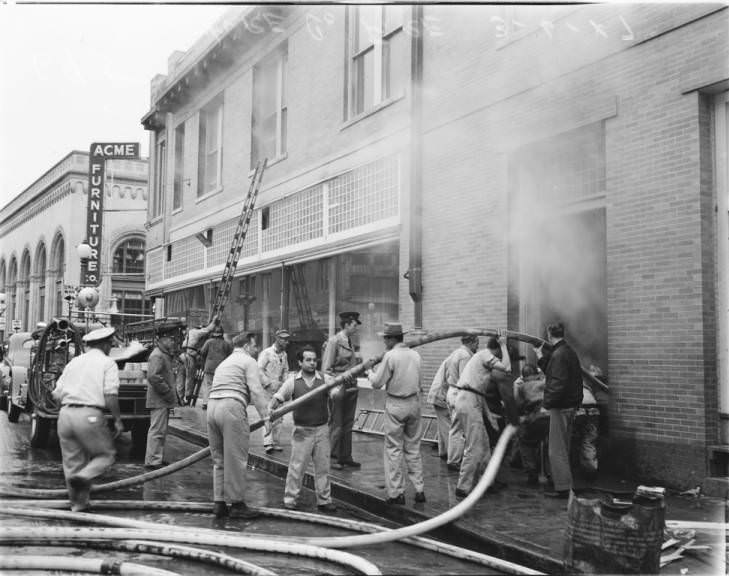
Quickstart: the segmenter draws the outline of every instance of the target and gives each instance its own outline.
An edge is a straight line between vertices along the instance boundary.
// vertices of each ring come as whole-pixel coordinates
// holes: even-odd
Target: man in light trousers
[[[284,329],[276,331],[274,344],[262,350],[258,357],[258,364],[260,372],[261,383],[269,403],[275,394],[285,382],[288,375],[288,363],[287,350],[289,343],[290,333]],[[277,419],[271,423],[271,432],[264,437],[263,443],[265,452],[281,451],[280,438],[282,419]]]
[[[479,344],[479,337],[469,335],[461,337],[461,345],[449,355],[445,362],[445,377],[447,386],[446,403],[449,411],[450,425],[448,436],[447,467],[451,470],[459,471],[463,454],[465,439],[465,434],[461,427],[460,421],[455,420],[455,402],[458,391],[456,386],[462,372],[466,365],[478,348]]]
[[[474,354],[465,366],[456,386],[458,391],[455,403],[454,421],[464,430],[465,438],[464,450],[455,495],[460,498],[466,497],[483,473],[491,455],[489,440],[486,429],[486,420],[498,431],[498,423],[486,404],[486,390],[492,369],[498,368],[508,373],[511,369],[509,356],[504,338],[500,343],[502,360],[498,359],[488,347]]]
[[[237,335],[233,340],[234,351],[219,364],[215,371],[209,393],[207,417],[208,438],[213,464],[214,515],[219,519],[229,515],[234,518],[252,519],[258,517],[259,513],[249,508],[245,502],[245,483],[250,431],[247,414],[247,407],[252,401],[260,416],[266,421],[266,434],[270,431],[265,395],[260,383],[259,370],[255,358],[259,352],[254,334]]]
[[[293,410],[294,429],[292,434],[291,455],[285,485],[284,506],[289,509],[296,509],[305,471],[310,460],[313,460],[315,490],[318,510],[324,512],[331,512],[337,509],[331,499],[330,483],[328,474],[330,465],[329,414],[328,402],[332,391],[328,393],[320,393]],[[287,379],[283,385],[274,395],[268,406],[270,413],[281,403],[299,398],[311,391],[331,381],[331,378],[316,371],[317,354],[313,347],[307,345],[296,353],[300,371]]]
[[[117,365],[108,355],[112,346],[113,328],[101,328],[88,333],[83,339],[88,347],[87,352],[74,358],[66,365],[53,390],[53,395],[61,404],[57,426],[57,430],[62,454],[64,474],[67,484],[72,512],[82,511],[88,508],[92,480],[106,471],[114,463],[116,450],[102,409],[109,408],[114,419],[114,438],[124,431],[118,401],[119,378]]]
[[[422,431],[420,397],[421,359],[418,353],[403,344],[404,334],[401,323],[397,322],[385,323],[384,332],[380,333],[384,340],[387,351],[376,371],[367,375],[374,388],[385,388],[387,395],[385,405],[385,422],[384,461],[387,504],[405,505],[402,469],[403,456],[407,469],[408,475],[415,488],[415,502],[425,502],[422,462],[420,450]],[[374,365],[374,360],[368,360],[365,366],[370,369]]]

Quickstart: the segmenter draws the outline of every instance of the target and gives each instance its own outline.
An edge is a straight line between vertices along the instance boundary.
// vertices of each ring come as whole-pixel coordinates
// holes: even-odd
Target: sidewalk
[[[484,497],[458,521],[428,535],[463,547],[470,548],[552,574],[563,573],[562,558],[567,520],[567,501],[547,498],[543,495],[544,487],[528,487],[523,471],[510,468],[505,462],[499,473],[499,479],[507,483],[507,488]],[[458,473],[449,471],[429,442],[422,445],[426,503],[415,503],[413,487],[407,481],[406,506],[389,506],[385,505],[383,450],[383,438],[377,435],[354,432],[353,437],[353,458],[362,464],[362,469],[330,470],[334,498],[354,505],[401,524],[412,524],[439,515],[461,501],[454,496]],[[666,500],[666,520],[713,522],[727,522],[726,502],[721,499],[702,497],[698,499],[668,493]],[[726,534],[702,534],[697,531],[696,544],[710,544],[713,552],[675,561],[662,569],[661,574],[682,574],[681,569],[688,569],[687,574],[725,573],[725,566],[714,565],[725,560]],[[265,454],[262,444],[262,429],[251,434],[249,465],[284,478],[290,454],[290,441],[293,424],[290,412],[283,417],[282,444],[284,451]],[[200,446],[207,446],[205,414],[199,407],[175,409],[177,417],[170,420],[170,432]],[[636,483],[614,478],[601,478],[582,497],[599,497],[611,492],[624,498],[635,491]],[[358,409],[381,409],[384,403],[381,391],[360,390]],[[252,424],[260,418],[254,408],[249,407],[249,420]],[[313,488],[311,476],[307,475],[305,486]],[[577,488],[588,489],[576,480]],[[283,504],[275,502],[268,502],[271,507]]]

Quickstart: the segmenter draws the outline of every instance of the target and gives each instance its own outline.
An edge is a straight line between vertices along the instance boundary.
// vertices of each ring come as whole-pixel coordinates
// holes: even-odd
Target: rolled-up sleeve
[[[390,359],[389,354],[386,354],[376,371],[368,376],[368,379],[374,388],[381,388],[387,385],[392,376],[393,372],[389,359]]]
[[[279,402],[283,403],[291,399],[293,395],[294,389],[294,377],[293,375],[287,378],[279,390],[273,395]]]

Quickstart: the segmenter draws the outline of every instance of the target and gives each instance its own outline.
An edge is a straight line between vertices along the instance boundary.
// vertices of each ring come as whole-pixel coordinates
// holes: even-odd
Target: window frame
[[[223,129],[224,103],[223,94],[221,93],[209,101],[205,106],[201,107],[198,113],[198,153],[197,176],[197,201],[218,193],[223,187],[222,178],[223,156]],[[218,154],[215,163],[215,169],[216,175],[214,185],[209,187],[208,163],[209,157],[213,154]],[[209,120],[214,114],[217,136],[214,149],[209,149]]]
[[[174,134],[174,166],[173,189],[172,212],[180,211],[183,207],[185,175],[184,171],[185,167],[185,135],[186,131],[185,124],[185,120],[176,126]]]
[[[258,118],[257,102],[260,97],[256,95],[261,91],[259,84],[263,69],[273,66],[277,67],[273,75],[276,81],[275,92],[275,128],[273,157],[268,159],[269,165],[287,157],[288,115],[287,93],[288,79],[288,44],[286,40],[264,57],[253,67],[251,125],[251,168],[255,167],[257,162],[263,160],[261,141],[267,142],[269,138],[262,138],[257,134],[259,125],[263,124],[271,115],[264,118]]]
[[[402,96],[403,90],[396,94],[393,88],[393,54],[390,47],[398,34],[404,34],[405,11],[408,6],[396,5],[368,5],[363,6],[347,6],[346,26],[346,41],[347,51],[346,55],[345,106],[345,121],[363,116],[378,110],[389,102]],[[368,8],[375,17],[374,22],[371,26],[365,25],[369,36],[367,44],[360,43],[362,8]],[[373,54],[373,68],[369,104],[367,96],[368,87],[364,82],[364,64],[360,65],[369,53]],[[394,26],[388,23],[387,10],[403,10],[398,21]]]
[[[155,147],[155,168],[153,192],[149,204],[149,216],[151,221],[159,218],[163,215],[164,199],[164,194],[166,186],[167,151],[166,144],[167,146],[166,136],[161,136],[157,141]]]

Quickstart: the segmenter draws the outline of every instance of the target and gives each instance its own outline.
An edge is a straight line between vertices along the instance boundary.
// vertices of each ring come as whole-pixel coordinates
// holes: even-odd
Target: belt
[[[74,404],[65,404],[61,406],[63,407],[78,408],[91,408],[104,411],[104,407],[96,406],[97,405],[83,404],[78,404],[72,403]]]
[[[480,396],[484,398],[485,399],[489,399],[485,394],[475,389],[468,386],[454,386],[459,390],[467,391]]]
[[[417,395],[417,392],[407,395],[403,396],[401,396],[388,393],[387,394],[388,396],[399,399],[406,399]]]

